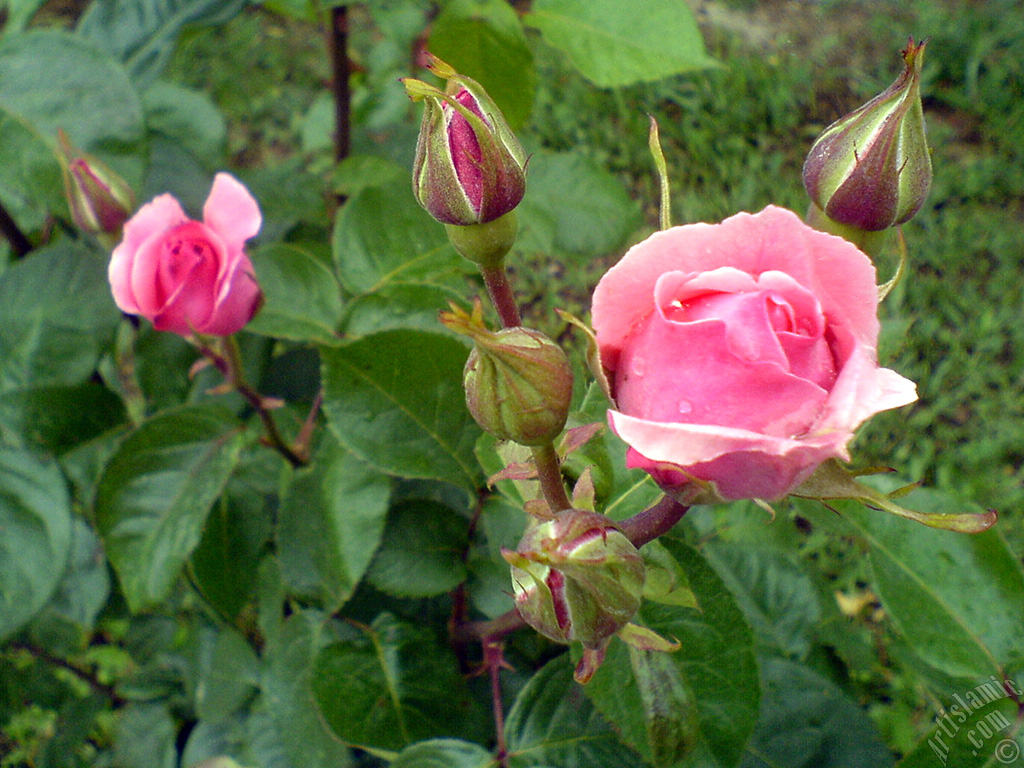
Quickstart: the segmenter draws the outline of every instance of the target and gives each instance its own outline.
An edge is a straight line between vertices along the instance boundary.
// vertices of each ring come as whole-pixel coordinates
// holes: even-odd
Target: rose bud
[[[437,221],[451,225],[485,224],[506,215],[518,206],[525,192],[525,153],[496,104],[478,82],[461,75],[435,57],[431,57],[430,71],[448,81],[444,92],[414,79],[405,79],[407,90],[414,100],[424,100],[425,108],[416,149],[413,172],[413,190],[418,201]]]
[[[512,566],[512,581],[516,607],[523,619],[541,634],[559,643],[581,642],[587,649],[603,648],[607,639],[627,625],[639,609],[645,578],[645,568],[639,552],[610,518],[586,510],[570,509],[559,513],[554,519],[539,523],[527,529],[515,552],[503,549],[502,554]]]
[[[829,126],[813,144],[803,168],[804,185],[815,206],[833,221],[861,230],[878,231],[906,222],[919,211],[928,193],[932,172],[920,94],[920,80],[925,43],[915,44],[912,38],[902,53],[905,64],[904,71],[890,87],[850,114]]]
[[[262,296],[250,260],[244,250],[244,243],[259,231],[262,220],[257,202],[242,184],[226,173],[218,173],[205,203],[202,222],[189,219],[176,199],[168,194],[161,195],[145,205],[124,225],[124,237],[113,252],[109,267],[109,279],[115,302],[122,311],[148,318],[157,330],[172,332],[184,336],[195,334],[227,336],[243,328],[258,310]]]
[[[664,490],[682,503],[750,498],[772,500],[784,497],[829,458],[850,459],[847,448],[856,428],[873,414],[915,401],[914,383],[879,365],[876,271],[867,256],[847,240],[812,229],[790,211],[771,206],[757,214],[740,213],[718,224],[693,224],[660,231],[633,247],[602,277],[593,294],[592,318],[600,359],[611,386],[614,409],[608,412],[611,428],[630,446],[626,465],[646,469]]]
[[[134,191],[122,178],[99,160],[78,150],[72,146],[66,134],[61,129],[59,136],[66,199],[74,222],[81,230],[95,234],[117,235],[135,207]]]
[[[522,327],[515,327],[492,332],[483,325],[482,310],[478,303],[472,316],[456,308],[450,313],[442,313],[441,321],[451,329],[469,336],[474,340],[474,347],[463,370],[467,406],[480,427],[500,440],[511,440],[526,446],[542,445],[556,438],[565,426],[572,396],[573,382],[571,366],[563,350],[540,331]]]

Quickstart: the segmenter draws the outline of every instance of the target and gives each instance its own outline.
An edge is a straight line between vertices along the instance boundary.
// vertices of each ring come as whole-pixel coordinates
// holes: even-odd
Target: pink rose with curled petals
[[[202,222],[189,219],[176,199],[168,194],[160,195],[144,206],[125,224],[123,238],[113,252],[108,273],[114,299],[121,311],[149,318],[157,330],[188,336],[194,333],[225,337],[236,332],[246,325],[258,309],[262,295],[249,258],[244,251],[245,241],[256,235],[262,222],[259,206],[245,186],[227,173],[218,173],[204,206]]]
[[[915,384],[876,362],[878,331],[876,273],[869,258],[846,240],[811,229],[790,211],[771,206],[757,214],[740,213],[718,224],[692,224],[658,232],[629,250],[602,278],[593,295],[592,316],[602,363],[608,373],[616,410],[608,411],[611,428],[630,446],[626,464],[647,470],[664,490],[683,502],[706,499],[692,480],[711,482],[720,499],[779,499],[791,491],[828,458],[849,459],[847,447],[858,425],[875,413],[915,401]]]

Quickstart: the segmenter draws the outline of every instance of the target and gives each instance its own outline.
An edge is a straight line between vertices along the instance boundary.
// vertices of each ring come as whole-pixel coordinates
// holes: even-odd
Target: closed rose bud
[[[487,223],[498,219],[516,208],[525,193],[525,153],[497,106],[479,83],[456,72],[438,59],[432,58],[431,71],[448,81],[444,92],[417,80],[409,79],[404,81],[411,97],[426,102],[417,145],[413,171],[413,189],[418,202],[440,223],[463,226]]]
[[[812,146],[803,169],[804,186],[813,203],[831,220],[860,230],[878,231],[906,222],[921,208],[929,190],[932,172],[920,94],[920,80],[925,42],[916,45],[911,38],[903,54],[905,70],[890,87],[850,114],[829,126]]]
[[[541,332],[523,327],[515,327],[492,332],[483,325],[482,310],[478,305],[472,316],[458,309],[441,314],[441,321],[451,329],[469,336],[475,341],[464,370],[464,384],[468,409],[482,429],[502,440],[511,440],[526,446],[538,446],[552,441],[564,428],[571,402],[573,383],[571,366],[563,350]]]
[[[535,525],[526,531],[515,552],[504,550],[502,554],[512,566],[512,581],[516,607],[523,619],[542,635],[561,643],[579,641],[588,649],[602,648],[608,638],[630,622],[640,606],[645,576],[643,561],[638,551],[611,519],[593,512],[575,509],[559,513],[555,518]]]
[[[99,160],[73,148],[64,132],[60,130],[59,134],[63,164],[65,194],[73,220],[80,229],[95,234],[119,234],[123,225],[131,215],[135,207],[134,194],[129,184]]]

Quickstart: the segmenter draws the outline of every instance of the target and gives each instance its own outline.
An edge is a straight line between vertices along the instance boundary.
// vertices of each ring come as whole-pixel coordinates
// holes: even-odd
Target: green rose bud
[[[815,206],[834,222],[859,230],[878,231],[906,222],[921,208],[929,190],[932,172],[920,94],[920,80],[925,43],[915,44],[912,38],[902,53],[906,68],[891,86],[858,109],[829,126],[814,143],[802,169],[804,185]]]
[[[557,437],[565,425],[572,397],[573,379],[570,362],[560,347],[539,331],[523,327],[515,327],[493,332],[484,327],[481,307],[477,305],[472,316],[457,308],[441,315],[442,322],[451,329],[471,337],[475,343],[464,370],[464,384],[468,409],[482,429],[502,440],[511,440],[525,446],[541,446]]]
[[[557,642],[566,643],[579,640],[585,648],[601,652],[610,637],[628,624],[639,608],[645,579],[644,563],[638,551],[611,519],[593,512],[573,509],[561,512],[553,519],[535,524],[526,531],[515,552],[503,550],[502,554],[512,566],[512,579],[516,608],[524,620],[540,633]]]

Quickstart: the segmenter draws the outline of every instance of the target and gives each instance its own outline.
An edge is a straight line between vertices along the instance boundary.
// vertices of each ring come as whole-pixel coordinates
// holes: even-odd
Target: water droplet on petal
[[[677,405],[677,408],[680,414],[688,414],[693,411],[693,406],[689,401],[685,400],[680,400]]]
[[[632,368],[633,374],[638,377],[642,377],[645,373],[647,363],[645,359],[641,357],[636,357],[633,361]]]

